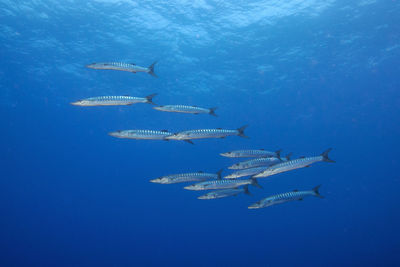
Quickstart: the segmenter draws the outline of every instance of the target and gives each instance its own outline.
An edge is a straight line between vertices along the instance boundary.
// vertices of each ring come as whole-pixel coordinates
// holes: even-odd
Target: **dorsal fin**
[[[260,148],[262,149],[258,149],[264,151],[266,149]]]
[[[215,129],[222,130],[222,128],[221,128],[217,128]]]
[[[129,63],[132,65],[137,65],[134,63]]]
[[[293,191],[293,192],[297,192],[300,191],[296,189],[294,190]]]
[[[129,97],[131,95],[124,94],[126,95],[122,95],[125,96]]]
[[[198,173],[204,173],[204,171],[198,171]]]
[[[301,156],[298,158],[302,159],[306,157],[305,156]]]
[[[160,131],[162,132],[168,132],[168,130],[164,129],[162,130]]]

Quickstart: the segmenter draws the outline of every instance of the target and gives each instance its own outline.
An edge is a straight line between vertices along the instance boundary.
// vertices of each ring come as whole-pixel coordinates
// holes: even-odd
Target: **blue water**
[[[112,0],[82,1],[75,0],[61,1],[1,0],[0,5],[0,150],[0,266],[400,266],[399,168],[400,102],[400,1],[357,0],[219,1],[204,0],[144,1]],[[294,153],[294,157],[318,155],[328,147],[333,147],[330,157],[338,163],[318,163],[313,166],[259,180],[264,189],[250,187],[253,196],[239,195],[235,197],[213,200],[198,200],[199,193],[181,189],[184,184],[170,185],[152,184],[149,180],[167,174],[196,171],[214,172],[237,161],[217,155],[233,149],[262,148]],[[111,131],[126,129],[167,129],[171,131],[219,127],[233,129],[249,124],[246,134],[251,138],[230,137],[225,139],[195,140],[195,146],[184,142],[144,141],[116,139],[106,134]],[[68,104],[82,98],[103,95],[123,95],[144,96],[157,92],[156,104],[188,104],[209,107],[218,106],[219,117],[159,112],[144,103],[132,106],[84,108]],[[248,210],[247,206],[267,196],[296,189],[307,190],[319,184],[324,199],[311,198],[257,210]],[[85,69],[87,63],[110,61],[133,62],[143,66],[149,66],[156,59],[157,79],[147,74]]]

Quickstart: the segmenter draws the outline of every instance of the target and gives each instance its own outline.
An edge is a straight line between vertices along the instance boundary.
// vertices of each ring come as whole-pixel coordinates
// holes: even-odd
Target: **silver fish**
[[[213,199],[222,198],[231,196],[235,196],[241,193],[248,194],[246,195],[251,195],[251,194],[248,189],[248,185],[246,185],[242,188],[237,188],[218,190],[212,191],[208,193],[198,197],[198,199],[208,199],[206,200]]]
[[[119,131],[111,132],[108,134],[114,137],[129,139],[137,139],[158,140],[166,140],[165,138],[173,134],[171,133],[166,130],[157,131],[151,130],[121,130]]]
[[[254,176],[254,177],[258,178],[262,177],[266,177],[284,172],[301,168],[308,167],[312,164],[316,162],[322,161],[334,163],[335,161],[329,159],[328,154],[331,150],[331,148],[330,148],[325,151],[319,156],[314,157],[310,157],[300,158],[280,163],[279,163],[268,168],[264,171]]]
[[[240,180],[212,180],[199,183],[198,183],[184,187],[184,189],[191,190],[196,190],[194,191],[202,190],[223,189],[237,188],[237,187],[250,184],[257,187],[262,188],[258,183],[256,179],[254,178],[250,178],[252,179]]]
[[[153,77],[157,77],[155,73],[154,72],[154,67],[157,62],[152,63],[149,67],[143,67],[139,66],[134,63],[111,62],[110,62],[105,62],[107,63],[93,63],[85,66],[88,68],[95,69],[110,70],[114,70],[130,72],[132,73],[143,72],[147,73],[153,76]]]
[[[265,158],[258,158],[245,161],[241,162],[231,165],[228,169],[240,170],[245,169],[258,167],[265,166],[271,166],[275,164],[281,163],[281,162],[290,160],[290,154],[288,154],[285,158],[281,158],[281,159],[275,157]]]
[[[187,182],[198,181],[203,181],[210,180],[221,179],[221,176],[222,170],[221,170],[216,173],[206,173],[202,172],[188,173],[176,174],[164,176],[151,180],[150,181],[150,182],[163,184],[171,184]]]
[[[273,152],[267,151],[263,149],[258,149],[260,150],[239,150],[222,153],[220,153],[221,156],[233,158],[250,157],[273,157],[280,158],[280,154],[281,150],[280,150]]]
[[[105,96],[93,97],[80,100],[71,103],[72,105],[81,106],[109,106],[126,105],[130,105],[138,103],[145,103],[154,104],[152,100],[157,94],[152,94],[145,97],[120,96]]]
[[[160,111],[169,112],[185,113],[196,114],[209,114],[214,116],[218,116],[215,113],[216,107],[210,108],[203,108],[195,106],[179,105],[161,105],[163,106],[159,106],[153,107],[153,108]]]
[[[291,192],[284,193],[271,196],[263,199],[249,206],[248,209],[254,209],[263,208],[282,203],[299,200],[303,200],[304,197],[309,196],[315,196],[320,198],[324,198],[319,194],[318,188],[319,189],[321,185],[317,186],[311,190],[305,191],[301,191],[295,190]]]
[[[261,173],[270,167],[267,166],[263,166],[259,167],[251,168],[239,170],[232,173],[224,177],[226,179],[235,179],[246,176],[252,176]]]
[[[192,144],[194,143],[190,140],[193,139],[214,138],[224,138],[228,136],[233,136],[235,135],[243,137],[247,137],[244,133],[244,129],[248,126],[246,125],[234,130],[227,130],[219,128],[215,129],[207,129],[191,130],[179,132],[167,137],[167,139],[176,140],[182,140],[190,143]]]

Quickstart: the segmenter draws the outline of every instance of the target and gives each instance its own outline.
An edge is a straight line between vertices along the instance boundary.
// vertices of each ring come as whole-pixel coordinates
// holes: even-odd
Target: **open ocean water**
[[[128,0],[53,1],[49,0],[0,0],[0,247],[0,266],[400,266],[399,166],[400,128],[400,1],[353,0],[286,0],[223,1],[203,0],[140,1]],[[219,153],[240,149],[283,150],[282,155],[293,152],[293,158],[318,155],[331,146],[330,156],[336,163],[316,163],[310,167],[258,179],[263,189],[249,186],[252,196],[243,195],[212,200],[196,199],[205,192],[183,190],[184,184],[167,185],[150,183],[149,180],[168,174],[203,171],[213,173],[224,167],[223,175],[230,173],[225,167],[241,160],[221,157]],[[213,128],[235,129],[245,124],[248,139],[235,136],[222,139],[193,140],[194,145],[179,141],[117,139],[107,134],[112,131],[128,129],[168,130],[172,132]],[[103,107],[80,107],[69,104],[80,99],[105,95],[128,95],[142,97],[158,92],[154,100],[157,105],[178,104],[217,107],[217,116],[170,113],[155,110],[149,104]],[[321,199],[313,197],[252,211],[246,207],[265,197],[294,190],[308,190],[320,184]],[[148,74],[84,68],[94,62],[126,62],[148,67],[154,60],[157,79]]]

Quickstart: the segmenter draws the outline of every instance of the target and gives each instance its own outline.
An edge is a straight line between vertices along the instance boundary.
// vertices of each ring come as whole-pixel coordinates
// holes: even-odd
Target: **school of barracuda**
[[[198,199],[206,200],[223,198],[242,194],[251,195],[249,185],[260,188],[264,188],[258,182],[257,178],[264,178],[302,168],[309,167],[313,164],[319,162],[335,163],[328,157],[331,147],[317,156],[305,157],[303,156],[295,159],[291,158],[292,153],[288,153],[285,157],[281,157],[281,150],[269,151],[262,149],[250,149],[238,150],[220,153],[221,156],[229,158],[250,158],[236,163],[226,168],[234,171],[222,178],[223,168],[215,173],[197,172],[183,173],[166,175],[150,180],[151,183],[166,184],[172,184],[196,182],[183,188],[195,191],[214,190],[199,196]],[[120,130],[109,132],[109,135],[118,138],[142,140],[178,140],[193,144],[193,139],[224,138],[230,136],[248,137],[243,133],[247,124],[236,129],[193,129],[177,132],[171,132],[167,130],[134,129]],[[95,96],[71,102],[71,105],[84,107],[103,106],[123,106],[144,103],[155,105],[154,109],[159,111],[192,114],[208,114],[216,117],[216,107],[210,108],[179,104],[167,105],[156,105],[152,99],[158,94],[154,93],[144,97],[139,97],[126,95],[112,96]],[[288,202],[301,200],[308,196],[323,198],[319,193],[320,184],[312,189],[300,191],[296,189],[292,191],[277,194],[266,197],[248,206],[248,209],[257,209]],[[157,77],[154,71],[156,61],[148,67],[142,67],[133,63],[110,62],[106,63],[93,63],[85,66],[90,69],[109,70],[114,70],[135,73],[142,72]],[[241,177],[250,177],[245,180]]]

